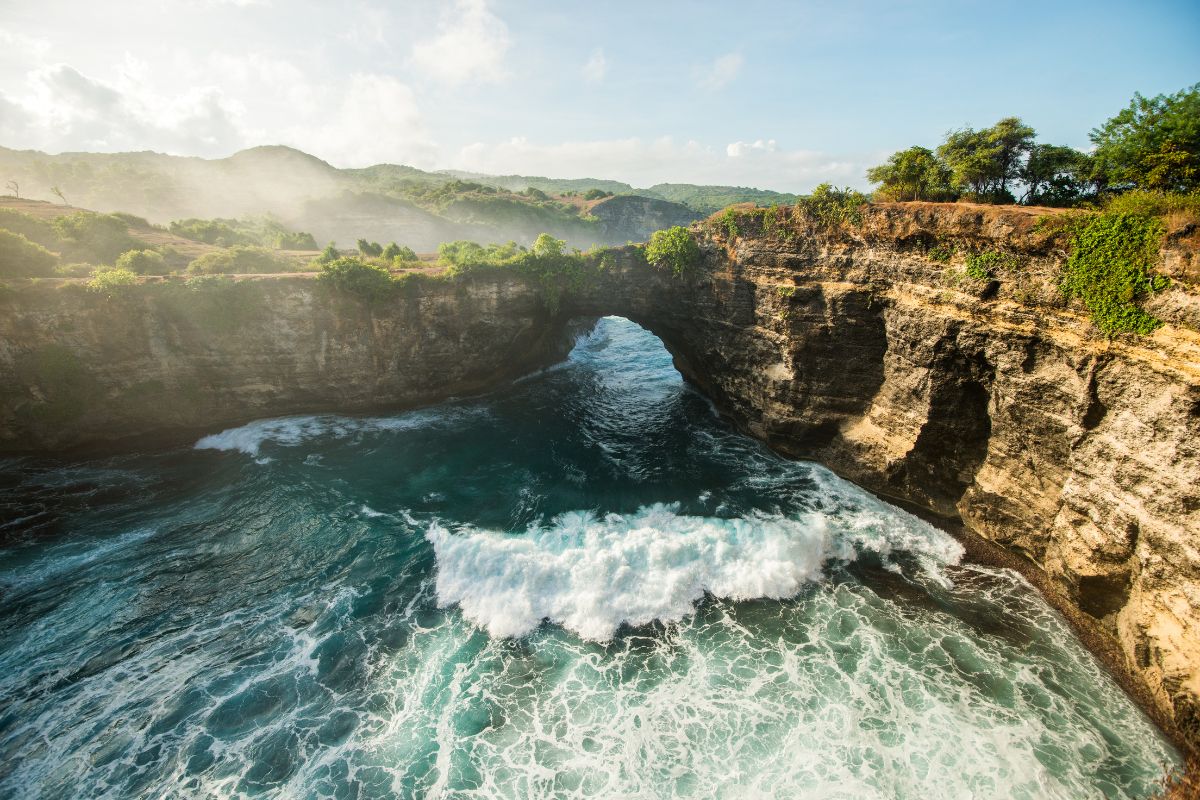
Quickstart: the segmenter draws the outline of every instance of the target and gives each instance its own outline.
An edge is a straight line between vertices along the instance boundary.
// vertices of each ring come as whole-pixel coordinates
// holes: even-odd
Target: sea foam
[[[281,446],[295,446],[304,442],[320,438],[345,438],[364,433],[394,432],[429,427],[440,424],[453,425],[466,418],[487,413],[483,408],[443,408],[410,412],[392,417],[365,417],[361,418],[330,415],[294,416],[259,420],[203,437],[195,443],[194,448],[241,452],[252,457],[257,457],[263,444],[270,443]]]
[[[518,637],[530,632],[546,619],[588,640],[609,641],[623,623],[633,626],[682,620],[706,594],[737,601],[760,598],[781,599],[795,595],[807,583],[821,578],[823,564],[830,559],[850,561],[867,548],[887,559],[894,549],[904,549],[941,563],[958,560],[962,551],[947,535],[917,520],[895,515],[869,526],[851,512],[838,519],[814,512],[794,518],[759,512],[735,519],[681,515],[677,504],[654,504],[627,515],[575,511],[558,516],[548,525],[513,535],[464,527],[455,532],[435,521],[425,533],[437,556],[437,602],[444,607],[457,604],[465,617],[495,637]]]

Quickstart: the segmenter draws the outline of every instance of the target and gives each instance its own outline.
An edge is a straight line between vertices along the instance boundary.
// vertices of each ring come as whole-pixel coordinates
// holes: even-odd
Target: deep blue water
[[[567,363],[488,396],[386,418],[309,417],[266,420],[209,436],[189,448],[70,463],[25,459],[0,462],[0,797],[616,797],[1023,798],[1146,797],[1175,753],[1034,592],[1012,572],[959,563],[962,551],[950,537],[811,464],[784,461],[729,428],[682,382],[658,340],[628,321],[609,318],[581,341]]]

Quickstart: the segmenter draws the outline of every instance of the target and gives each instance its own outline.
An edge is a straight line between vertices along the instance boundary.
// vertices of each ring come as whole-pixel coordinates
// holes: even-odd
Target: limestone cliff
[[[532,285],[495,275],[483,275],[454,282],[426,281],[380,305],[331,292],[309,277],[274,278],[195,290],[167,283],[138,286],[110,299],[79,286],[36,286],[0,292],[0,452],[41,452],[139,437],[176,440],[201,430],[209,431],[257,417],[309,411],[364,411],[413,406],[480,391],[563,357],[570,347]]]
[[[1160,266],[1174,277],[1172,289],[1152,299],[1154,310],[1170,322],[1151,336],[1109,341],[1098,334],[1083,309],[1068,306],[1057,288],[1066,240],[1041,210],[924,204],[867,206],[861,225],[825,227],[791,214],[766,225],[753,215],[739,219],[737,236],[715,223],[698,232],[704,263],[679,280],[629,264],[574,307],[578,313],[621,313],[656,331],[676,356],[676,365],[742,429],[790,455],[815,459],[871,489],[961,520],[968,529],[1039,566],[1074,606],[1096,619],[1117,639],[1128,667],[1147,682],[1156,702],[1192,742],[1200,741],[1200,341],[1196,323],[1197,295],[1189,286],[1192,249],[1171,242]],[[963,269],[964,254],[991,250],[1008,256],[994,280],[972,280]]]
[[[255,303],[152,286],[109,301],[78,288],[26,287],[0,297],[0,451],[51,450],[149,433],[209,430],[258,417],[304,411],[352,411],[409,406],[486,388],[563,354],[569,317],[623,314],[660,335],[678,366],[736,425],[786,454],[815,459],[869,488],[939,513],[1041,570],[1065,607],[1089,615],[1113,637],[1125,666],[1147,684],[1154,704],[1194,743],[1200,742],[1200,344],[1194,231],[1176,231],[1160,264],[1175,283],[1147,305],[1168,323],[1148,337],[1107,339],[1057,290],[1066,244],[1060,229],[1034,209],[917,204],[867,206],[860,224],[825,226],[795,211],[745,214],[736,226],[708,223],[693,228],[702,256],[680,276],[649,266],[634,247],[620,250],[550,304],[535,284],[498,270],[451,281],[418,281],[386,302],[371,304],[329,293],[309,278],[279,278],[257,282]],[[1004,254],[995,275],[979,281],[964,271],[964,254],[987,251]]]

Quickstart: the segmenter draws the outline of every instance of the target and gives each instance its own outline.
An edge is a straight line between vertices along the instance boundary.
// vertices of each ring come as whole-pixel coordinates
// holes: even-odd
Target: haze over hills
[[[662,184],[641,190],[623,182],[594,178],[555,178],[515,175],[498,176],[458,171],[427,171],[404,165],[386,164],[343,170],[309,154],[286,146],[263,146],[244,150],[222,159],[172,156],[154,152],[106,153],[69,152],[56,155],[0,147],[0,176],[15,183],[21,197],[63,202],[104,211],[127,211],[161,224],[185,218],[272,216],[292,228],[311,232],[319,241],[353,242],[357,237],[401,241],[419,250],[432,250],[440,243],[456,239],[529,242],[546,231],[580,248],[645,239],[656,229],[687,223],[732,203],[750,202],[762,205],[792,202],[796,196],[745,187]]]

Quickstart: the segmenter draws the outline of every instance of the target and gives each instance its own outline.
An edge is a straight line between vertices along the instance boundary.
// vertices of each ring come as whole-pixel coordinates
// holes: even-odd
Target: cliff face
[[[333,294],[308,277],[276,278],[196,291],[177,285],[145,285],[110,300],[77,286],[0,292],[0,451],[38,452],[141,436],[173,438],[265,416],[310,411],[361,411],[412,406],[481,391],[564,356],[570,344],[552,322],[535,288],[521,281],[484,275],[453,283],[430,280],[382,305]]]
[[[1200,320],[1191,232],[1170,238],[1161,265],[1176,282],[1147,305],[1169,323],[1149,337],[1105,340],[1081,309],[1065,304],[1057,288],[1065,253],[1061,230],[1040,220],[1038,210],[923,204],[866,207],[861,224],[828,228],[787,210],[769,223],[760,216],[739,220],[737,233],[713,223],[695,230],[702,257],[680,277],[648,265],[628,248],[564,294],[553,316],[535,286],[512,274],[490,272],[456,281],[421,281],[385,303],[370,304],[328,293],[308,278],[259,281],[253,303],[240,305],[235,294],[191,295],[154,286],[111,301],[76,289],[26,288],[0,297],[0,451],[54,449],[148,433],[218,428],[258,417],[305,411],[358,411],[414,405],[482,389],[564,354],[568,317],[618,314],[639,322],[662,338],[680,368],[737,426],[788,454],[817,460],[865,486],[960,521],[971,531],[1042,570],[1065,605],[1091,617],[1114,638],[1127,668],[1146,682],[1156,704],[1192,743],[1200,743]],[[993,251],[1005,255],[991,280],[975,280],[964,271],[964,254]]]
[[[632,195],[619,195],[597,202],[589,212],[598,219],[604,234],[604,240],[612,242],[646,241],[654,231],[677,226],[687,226],[701,217],[698,213],[679,203]]]
[[[1145,679],[1157,702],[1192,742],[1200,741],[1200,341],[1194,322],[1197,296],[1186,285],[1189,256],[1169,246],[1162,262],[1177,282],[1151,304],[1170,323],[1146,338],[1109,341],[1099,336],[1082,309],[1068,307],[1057,289],[1065,238],[1033,210],[944,205],[868,206],[862,225],[830,230],[795,219],[775,225],[771,233],[743,219],[733,238],[717,224],[700,236],[704,265],[680,281],[628,265],[575,307],[581,313],[620,313],[659,333],[681,368],[738,426],[787,454],[814,459],[869,488],[962,521],[968,529],[1039,566],[1073,606],[1094,618],[1118,641],[1128,668]],[[1008,256],[993,280],[973,280],[963,270],[963,254],[991,250]]]

